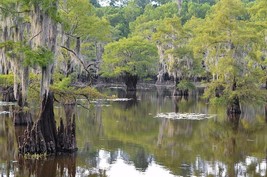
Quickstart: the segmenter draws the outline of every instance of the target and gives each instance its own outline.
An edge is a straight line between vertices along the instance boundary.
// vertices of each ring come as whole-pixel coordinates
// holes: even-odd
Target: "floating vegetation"
[[[209,114],[193,113],[179,113],[172,112],[168,113],[159,113],[154,117],[157,118],[163,118],[177,120],[201,120],[208,119],[216,117],[216,115],[214,114]]]

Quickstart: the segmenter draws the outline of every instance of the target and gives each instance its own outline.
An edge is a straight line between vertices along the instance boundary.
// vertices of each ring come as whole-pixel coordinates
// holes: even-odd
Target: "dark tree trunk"
[[[56,142],[57,144],[57,139],[56,137],[57,135],[55,118],[54,117],[54,112],[53,107],[54,109],[53,102],[53,93],[49,92],[48,94],[45,94],[42,102],[42,108],[40,118],[39,117],[41,131],[48,147],[51,146],[51,152],[54,153],[56,149],[55,148]]]
[[[173,96],[181,96],[188,97],[189,95],[189,90],[187,89],[181,89],[177,88],[177,86],[180,82],[180,80],[178,77],[175,81],[175,88],[173,92]]]
[[[13,111],[13,122],[15,126],[25,126],[33,124],[32,115],[29,111],[24,111],[21,109]]]
[[[31,115],[30,111],[24,110],[25,106],[27,106],[27,103],[25,99],[23,102],[23,97],[22,95],[21,88],[22,87],[18,86],[17,97],[17,101],[18,107],[13,110],[13,122],[15,126],[24,126],[31,125],[33,124],[32,113]]]
[[[181,90],[177,88],[175,88],[173,92],[173,96],[182,96],[183,94],[182,90]]]
[[[138,101],[137,103],[137,98],[136,91],[127,91],[126,94],[126,98],[128,98],[132,100],[128,100],[125,105],[124,109],[128,109],[136,105],[137,105]]]
[[[138,76],[136,75],[126,74],[124,77],[124,81],[127,87],[126,90],[129,91],[136,91],[136,87],[138,79]]]
[[[233,114],[241,114],[240,104],[239,102],[239,98],[237,97],[235,97],[231,103],[230,102],[227,108],[227,113],[228,115]]]
[[[16,100],[14,94],[13,87],[8,86],[6,87],[1,87],[2,97],[2,101],[7,102],[15,102]]]
[[[73,117],[72,123],[67,124],[65,128],[61,118],[59,130],[57,132],[53,108],[53,95],[50,91],[48,94],[45,94],[42,103],[42,108],[40,117],[38,121],[32,126],[28,125],[27,129],[22,137],[19,137],[19,150],[20,154],[45,154],[43,153],[50,154],[54,154],[60,152],[73,152],[77,150],[76,144],[75,127],[75,120]]]
[[[235,96],[228,105],[227,109],[227,113],[228,115],[235,114],[241,114],[240,104],[239,102],[239,98],[236,96]],[[232,91],[235,91],[237,86],[235,78],[234,79],[233,85],[232,87]]]
[[[175,88],[173,92],[173,96],[183,96],[188,97],[189,95],[189,90],[187,89],[183,90],[176,88]]]
[[[239,126],[240,116],[240,114],[230,114],[229,113],[228,118],[229,123],[231,123],[233,130],[233,131],[237,131]]]
[[[181,97],[174,97],[173,102],[174,100],[174,111],[175,113],[179,113],[179,104],[182,99]]]
[[[58,139],[57,148],[59,151],[60,152],[75,152],[77,149],[76,144],[75,121],[75,116],[74,111],[75,113],[74,107],[75,109],[75,104],[64,104],[64,108],[66,117],[66,127],[64,126],[62,117],[60,120],[60,125],[58,129],[57,135]]]

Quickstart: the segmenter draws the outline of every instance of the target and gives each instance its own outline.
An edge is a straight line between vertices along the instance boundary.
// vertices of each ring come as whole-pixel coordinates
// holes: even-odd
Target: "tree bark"
[[[9,86],[5,87],[1,87],[0,89],[2,94],[2,101],[7,102],[16,102],[16,100],[14,94],[13,87]]]
[[[21,107],[27,106],[27,95],[29,83],[29,67],[27,66],[25,67],[23,67],[22,70],[21,85],[21,95],[22,103]]]
[[[181,15],[182,7],[183,0],[177,0],[178,14],[179,15]]]
[[[77,151],[76,142],[75,118],[67,118],[68,121],[66,126],[64,126],[62,118],[60,122],[60,126],[57,132],[53,108],[53,93],[49,92],[48,94],[44,94],[42,105],[42,110],[39,118],[37,122],[33,126],[29,125],[23,136],[19,137],[19,153],[23,155],[28,154],[56,154],[62,152],[73,152]]]
[[[124,76],[124,81],[126,85],[127,88],[125,89],[128,91],[136,91],[136,87],[138,79],[138,76],[136,75],[132,75],[128,73]]]
[[[32,118],[32,114],[28,111],[24,111],[20,109],[18,110],[13,111],[13,124],[16,126],[24,126],[31,125],[33,122]]]

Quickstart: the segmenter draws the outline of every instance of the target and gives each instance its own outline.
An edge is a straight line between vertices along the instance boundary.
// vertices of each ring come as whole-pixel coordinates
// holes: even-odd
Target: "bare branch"
[[[36,37],[39,35],[41,35],[39,34],[43,31],[42,30],[40,31],[29,40],[29,43]]]
[[[82,65],[84,70],[88,73],[90,78],[93,79],[91,75],[91,73],[88,69],[88,67],[86,67],[86,65],[83,60],[79,57],[75,51],[64,46],[59,46],[62,48],[70,52],[79,60]]]

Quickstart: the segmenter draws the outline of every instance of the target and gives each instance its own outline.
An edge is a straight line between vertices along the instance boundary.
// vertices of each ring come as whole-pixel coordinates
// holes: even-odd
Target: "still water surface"
[[[194,176],[267,176],[266,159],[267,155],[267,128],[265,118],[265,111],[263,106],[242,105],[243,114],[238,118],[227,118],[224,107],[212,107],[199,97],[199,91],[186,98],[171,97],[171,90],[163,88],[155,88],[151,90],[137,91],[136,100],[99,100],[88,104],[83,99],[79,102],[85,106],[75,106],[77,143],[79,149],[77,154],[54,157],[49,157],[45,159],[22,159],[17,157],[17,138],[23,131],[23,127],[14,128],[11,115],[8,113],[13,105],[4,106],[0,104],[0,176],[19,176],[54,177],[58,176],[121,177],[159,177]],[[159,113],[171,113],[169,112],[216,114],[214,118],[202,120],[174,120],[154,117]],[[106,90],[107,94],[124,98],[128,96],[122,89],[113,89]],[[65,113],[63,107],[55,107],[55,114],[57,118],[64,117]]]

